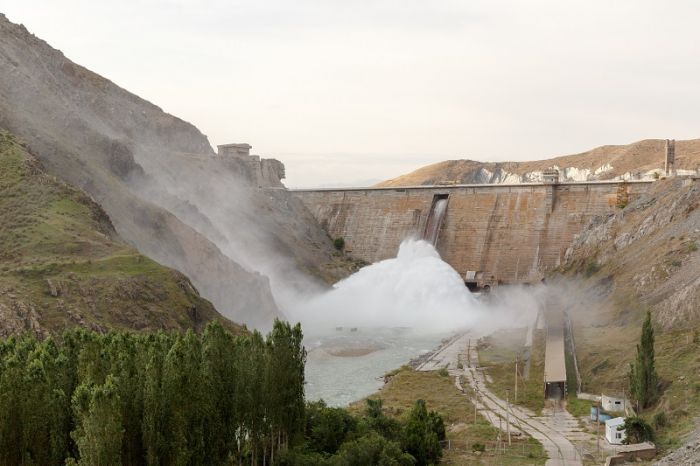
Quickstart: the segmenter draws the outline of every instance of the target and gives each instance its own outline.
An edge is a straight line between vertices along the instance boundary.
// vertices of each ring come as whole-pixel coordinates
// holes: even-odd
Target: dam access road
[[[481,336],[473,332],[464,332],[452,338],[425,361],[420,364],[415,370],[430,371],[447,368],[451,376],[455,377],[456,388],[461,389],[461,380],[465,381],[476,395],[471,401],[486,420],[495,427],[506,431],[509,420],[511,436],[524,432],[541,443],[549,457],[545,466],[582,466],[581,456],[571,440],[588,440],[588,435],[580,431],[577,419],[560,407],[549,410],[543,410],[543,416],[537,416],[529,410],[511,403],[508,411],[508,403],[488,389],[486,377],[479,363],[476,345],[467,350],[470,340],[474,342]],[[463,368],[459,369],[459,362],[462,362]]]

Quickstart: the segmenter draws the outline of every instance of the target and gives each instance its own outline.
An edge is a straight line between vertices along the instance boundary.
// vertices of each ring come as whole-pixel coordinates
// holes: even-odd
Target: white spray
[[[516,306],[503,300],[496,305],[488,305],[478,301],[466,287],[460,275],[448,264],[442,260],[433,246],[426,241],[409,239],[401,244],[397,257],[370,265],[338,283],[329,291],[286,310],[293,321],[301,321],[306,330],[319,331],[337,326],[362,327],[409,327],[415,330],[430,332],[450,332],[478,326],[501,324],[507,321],[513,321],[513,317],[523,315],[522,323],[533,317],[534,301],[521,303]]]

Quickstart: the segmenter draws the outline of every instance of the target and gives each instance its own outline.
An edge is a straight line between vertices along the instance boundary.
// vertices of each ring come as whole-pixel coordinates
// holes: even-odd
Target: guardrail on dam
[[[447,210],[437,240],[437,248],[443,258],[462,275],[467,271],[482,271],[505,283],[540,281],[544,271],[559,266],[575,235],[581,231],[594,216],[607,215],[648,189],[652,181],[600,182],[541,184],[418,186],[414,187],[322,189],[296,190],[292,191],[308,208],[331,237],[344,237],[347,251],[353,256],[371,262],[394,257],[402,240],[412,235],[420,237],[424,231],[430,210],[436,199],[448,198]]]

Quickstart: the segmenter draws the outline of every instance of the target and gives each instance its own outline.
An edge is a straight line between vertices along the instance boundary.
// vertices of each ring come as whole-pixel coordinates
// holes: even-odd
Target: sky
[[[624,144],[647,138],[700,138],[700,1],[598,0],[372,0],[2,0],[0,11],[79,63],[195,125],[215,144],[249,142],[255,154],[281,159],[286,165],[288,187],[365,185],[447,159],[467,158],[486,161],[533,160],[584,151],[605,144]]]

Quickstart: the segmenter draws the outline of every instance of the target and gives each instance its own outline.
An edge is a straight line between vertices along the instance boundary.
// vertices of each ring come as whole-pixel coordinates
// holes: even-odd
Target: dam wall
[[[652,182],[590,182],[588,183],[426,186],[399,188],[366,188],[299,190],[292,191],[307,207],[332,238],[343,237],[348,254],[371,263],[395,256],[401,241],[410,236],[422,237],[431,208],[436,200],[447,197],[448,203],[436,244],[441,256],[462,275],[467,271],[482,271],[505,283],[530,282],[541,280],[544,272],[560,265],[572,240],[593,217],[611,213],[648,189]]]

